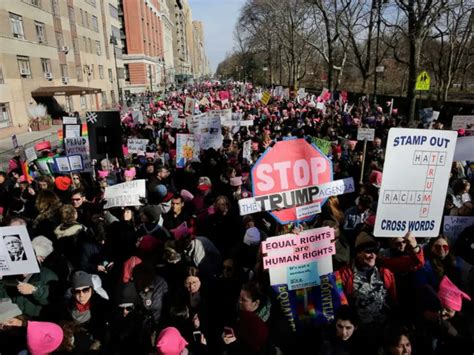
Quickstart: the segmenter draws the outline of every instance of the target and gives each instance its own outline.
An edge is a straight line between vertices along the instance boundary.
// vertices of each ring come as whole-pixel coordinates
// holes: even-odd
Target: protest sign
[[[194,115],[195,106],[195,102],[194,99],[190,97],[186,97],[185,106],[185,114],[189,114]]]
[[[317,275],[324,275],[332,272],[332,255],[335,254],[334,235],[334,231],[330,226],[302,231],[298,234],[287,234],[269,238],[261,244],[262,248],[262,253],[267,255],[263,257],[263,263],[264,269],[269,269],[270,275],[270,280],[272,285],[281,284],[288,284],[288,266],[303,265],[317,261]]]
[[[71,155],[73,156],[58,157],[54,157],[54,161],[56,169],[59,173],[63,173],[80,172],[83,170],[83,166],[82,159],[81,155]]]
[[[290,93],[289,88],[285,88],[283,91],[283,93],[282,98],[286,100],[289,100],[290,98]]]
[[[389,130],[382,183],[378,203],[374,235],[378,237],[402,237],[410,230],[415,237],[433,237],[438,236],[439,232],[453,156],[456,143],[457,133],[452,131],[393,128]]]
[[[64,138],[65,150],[67,156],[80,155],[82,156],[83,170],[85,172],[92,172],[90,153],[89,142],[87,138],[83,137],[77,138]]]
[[[222,146],[223,141],[223,137],[221,131],[221,118],[219,113],[213,112],[212,111],[205,115],[197,121],[198,129],[194,128],[194,133],[196,138],[199,143],[199,147],[204,150],[208,149],[213,148],[217,150]]]
[[[297,94],[298,92],[298,98],[300,99],[304,99],[306,96],[307,95],[305,91],[305,88],[299,88]]]
[[[311,139],[313,144],[314,144],[321,150],[323,154],[328,155],[331,150],[331,142],[326,140],[321,139],[316,137],[312,137]]]
[[[233,119],[239,120],[239,116],[233,116],[231,109],[224,109],[222,110],[212,110],[208,111],[208,115],[213,116],[219,116],[221,121],[221,125],[230,126],[231,126],[235,125]]]
[[[140,110],[135,110],[131,112],[132,118],[135,124],[141,124],[145,123],[145,122],[142,111]]]
[[[320,279],[317,266],[317,262],[310,262],[308,263],[299,265],[291,266],[287,267],[287,282],[289,290],[295,290],[299,289],[312,287],[320,285]]]
[[[474,136],[469,136],[467,137],[458,137],[456,144],[456,146],[453,160],[456,161],[463,161],[467,160],[470,161],[474,161]]]
[[[452,121],[452,130],[454,130],[465,129],[468,134],[470,135],[474,135],[474,115],[454,115]]]
[[[272,215],[279,223],[283,224],[298,220],[296,214],[295,206],[308,204],[314,202],[325,203],[320,199],[313,199],[318,193],[317,186],[332,181],[332,167],[329,159],[314,146],[308,143],[304,138],[277,141],[272,147],[268,148],[255,164],[251,171],[253,196],[257,198],[261,197],[261,204],[273,211]]]
[[[25,149],[25,153],[27,162],[29,163],[37,159],[37,156],[36,151],[34,147],[30,147]]]
[[[46,157],[44,158],[40,158],[35,160],[35,164],[42,175],[51,175],[53,171],[52,167],[54,166],[54,162],[52,157]]]
[[[474,216],[444,216],[443,234],[450,240],[450,244],[453,245],[456,240],[461,232],[467,227],[474,225]]]
[[[40,271],[28,232],[26,226],[22,225],[16,226],[0,227],[0,276],[28,274],[37,273]]]
[[[115,207],[138,206],[142,205],[139,199],[146,196],[146,185],[144,179],[140,179],[111,186],[105,187],[104,198],[107,201],[104,207],[106,209]]]
[[[81,137],[81,125],[77,124],[66,124],[68,125],[64,125],[64,137],[69,138],[76,138]]]
[[[357,139],[358,141],[362,141],[366,140],[369,141],[373,141],[374,139],[375,133],[375,129],[367,128],[358,128],[357,133]]]
[[[282,86],[279,86],[275,87],[274,91],[274,95],[275,97],[279,97],[279,98],[283,96],[283,88]]]
[[[78,124],[78,120],[77,117],[73,117],[63,116],[62,121],[63,125],[74,125]]]
[[[199,156],[199,145],[195,138],[193,134],[184,134],[178,133],[176,136],[176,168],[184,168],[187,162],[193,160],[198,160]]]
[[[271,95],[268,91],[264,91],[262,95],[261,100],[260,100],[263,105],[267,105],[271,97]]]
[[[251,152],[251,145],[252,141],[250,140],[248,140],[243,143],[243,147],[242,151],[243,159],[248,161],[247,162],[250,164],[252,163]]]
[[[146,150],[146,147],[148,143],[148,139],[129,138],[127,141],[128,152],[131,154],[142,152],[143,154]]]

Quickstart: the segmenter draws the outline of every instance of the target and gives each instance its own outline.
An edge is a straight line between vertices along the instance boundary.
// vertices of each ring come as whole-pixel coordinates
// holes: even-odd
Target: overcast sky
[[[198,20],[203,21],[206,50],[211,66],[211,70],[214,74],[218,64],[225,58],[226,53],[231,52],[234,43],[233,38],[233,33],[236,21],[241,8],[246,0],[189,0],[192,12],[192,16],[193,20]]]

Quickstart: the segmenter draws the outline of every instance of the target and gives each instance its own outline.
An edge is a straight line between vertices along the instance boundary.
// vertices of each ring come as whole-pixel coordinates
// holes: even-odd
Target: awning
[[[45,87],[41,87],[31,92],[32,97],[42,97],[61,96],[65,96],[82,95],[100,93],[103,91],[98,88],[83,87],[77,86],[67,86],[59,86]]]

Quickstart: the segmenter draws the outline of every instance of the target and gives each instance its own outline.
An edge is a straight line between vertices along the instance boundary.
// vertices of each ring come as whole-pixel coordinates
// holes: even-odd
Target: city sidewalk
[[[16,134],[17,139],[19,146],[29,147],[38,142],[43,141],[49,140],[53,146],[58,141],[57,132],[58,128],[59,129],[63,127],[60,125],[52,125],[48,130],[27,132]],[[0,139],[0,171],[5,171],[8,166],[9,159],[13,156],[15,152],[13,147],[12,136]]]

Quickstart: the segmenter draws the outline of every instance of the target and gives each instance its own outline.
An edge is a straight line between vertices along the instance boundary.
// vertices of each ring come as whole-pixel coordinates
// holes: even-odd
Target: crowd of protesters
[[[146,153],[126,154],[123,158],[97,161],[94,172],[52,176],[32,172],[33,182],[24,177],[19,157],[13,157],[7,172],[0,172],[0,203],[2,226],[26,225],[40,268],[40,273],[2,277],[0,281],[0,299],[9,299],[21,309],[22,315],[6,320],[0,327],[0,353],[63,354],[300,354],[472,354],[474,329],[472,297],[474,293],[474,226],[466,228],[453,241],[442,235],[422,241],[409,232],[403,238],[375,238],[373,233],[379,190],[382,179],[386,138],[391,127],[406,127],[407,123],[394,109],[372,104],[365,99],[346,103],[347,98],[275,97],[266,105],[261,104],[259,92],[249,84],[206,82],[158,95],[141,95],[138,108],[143,114],[144,122],[138,123],[129,109],[122,117],[123,145],[130,138],[149,139]],[[298,224],[280,225],[266,212],[240,217],[237,200],[251,196],[250,169],[261,154],[275,142],[289,136],[305,138],[317,137],[331,142],[330,158],[335,179],[354,177],[357,192],[330,198],[312,221]],[[340,306],[327,324],[302,324],[294,331],[290,326],[263,267],[260,245],[265,238],[323,226],[335,228],[336,253],[333,257],[334,272],[340,280],[348,304]],[[188,160],[184,168],[176,169],[176,133],[188,133],[187,128],[171,128],[172,110],[178,110],[180,119],[190,115],[183,111],[187,96],[196,99],[195,114],[213,109],[230,109],[255,123],[250,127],[222,128],[223,143],[221,148],[201,151],[199,158]],[[474,178],[474,167],[468,162],[454,162],[444,208],[444,216],[474,216],[471,184]],[[105,209],[104,191],[106,187],[135,179],[146,179],[146,194],[141,200],[142,206]],[[375,128],[375,140],[368,145],[362,172],[362,143],[356,140],[358,127]],[[251,162],[243,158],[243,141],[252,141]],[[37,155],[53,155],[59,152],[43,144]],[[440,120],[429,129],[444,129]],[[225,99],[218,95],[222,90],[228,93]],[[128,100],[129,107],[135,103],[136,97]]]

